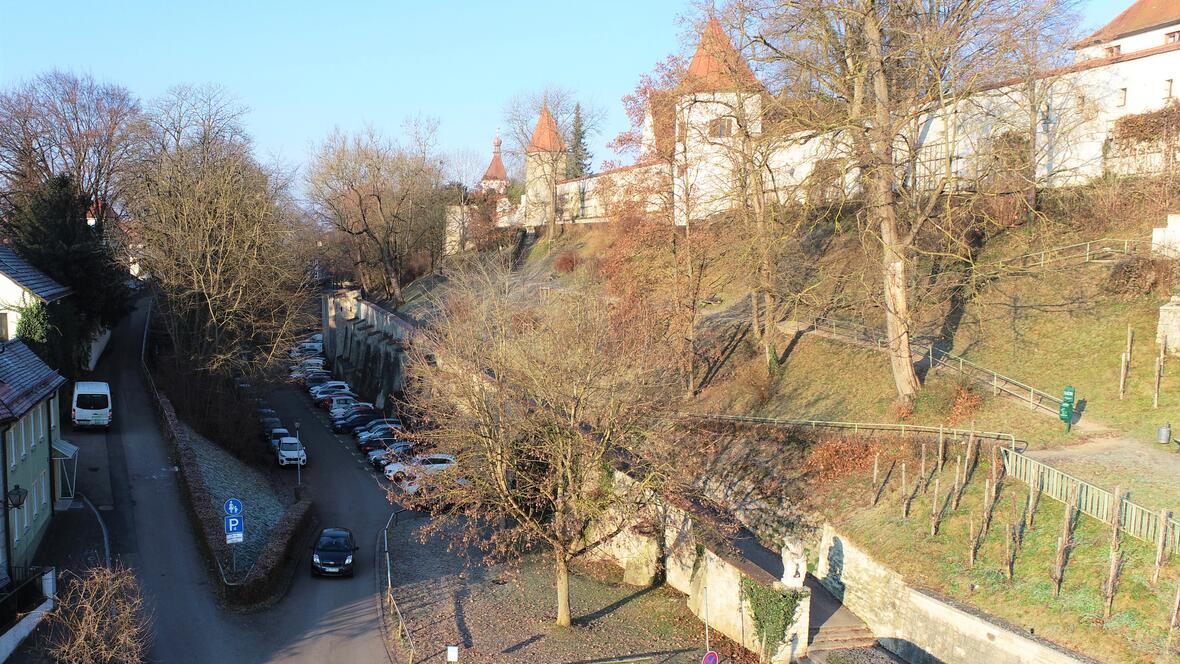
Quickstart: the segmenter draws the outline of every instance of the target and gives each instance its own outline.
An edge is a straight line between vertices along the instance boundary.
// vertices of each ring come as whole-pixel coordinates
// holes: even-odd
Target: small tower
[[[525,212],[526,224],[530,226],[548,225],[551,221],[556,222],[557,209],[555,205],[557,180],[566,172],[567,151],[556,122],[546,103],[542,107],[539,118],[526,151],[525,168],[527,206]]]
[[[480,191],[486,193],[493,192],[500,195],[505,193],[509,182],[504,164],[501,157],[501,149],[502,141],[498,132],[493,141],[493,154],[492,159],[478,185]]]

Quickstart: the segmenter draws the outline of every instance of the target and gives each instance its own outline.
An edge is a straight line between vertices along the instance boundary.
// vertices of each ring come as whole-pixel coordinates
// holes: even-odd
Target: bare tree
[[[422,390],[409,398],[428,423],[416,436],[424,442],[456,456],[459,470],[435,476],[413,497],[418,504],[445,503],[453,508],[439,513],[428,528],[433,533],[452,533],[463,546],[477,546],[489,553],[489,560],[512,559],[537,544],[551,550],[557,590],[557,625],[570,626],[568,564],[636,523],[638,516],[654,504],[655,492],[667,488],[670,472],[663,441],[668,429],[661,414],[675,385],[674,373],[659,360],[666,355],[633,317],[590,293],[576,293],[576,303],[538,298],[535,288],[518,282],[509,271],[476,265],[447,284],[432,325],[418,336],[411,357],[411,373],[421,378]]]
[[[407,123],[407,145],[402,146],[382,136],[373,129],[351,136],[336,132],[317,148],[307,180],[309,198],[319,218],[348,237],[356,271],[363,287],[400,305],[402,285],[424,270],[422,261],[432,265],[443,252],[445,241],[444,208],[449,203],[454,203],[454,190],[449,193],[443,186],[442,160],[435,155],[434,144],[437,122],[416,120]]]
[[[92,76],[51,70],[0,94],[0,177],[3,181],[0,192],[30,191],[52,176],[69,174],[85,195],[94,201],[99,229],[124,204],[124,180],[128,168],[134,160],[142,125],[140,103],[127,89],[117,85],[96,81]]]
[[[192,368],[216,373],[250,369],[269,363],[300,327],[311,286],[310,235],[287,191],[289,178],[256,162],[250,154],[250,144],[238,120],[241,110],[217,88],[176,88],[154,106],[148,115],[149,135],[130,184],[131,216],[128,224],[143,246],[141,264],[153,277],[167,331],[179,356]]]
[[[1008,39],[1027,18],[1024,11],[1036,0],[949,0],[931,5],[913,0],[808,0],[786,3],[775,0],[737,0],[731,15],[754,57],[766,67],[778,86],[799,103],[780,107],[801,130],[811,133],[857,182],[863,209],[864,231],[880,251],[882,298],[891,367],[900,402],[911,402],[919,389],[910,343],[913,325],[910,286],[914,260],[921,240],[928,231],[950,234],[941,217],[948,209],[949,193],[961,189],[959,156],[962,103],[984,85],[996,81]],[[914,167],[918,161],[930,164],[920,173]],[[932,129],[942,137],[932,141],[926,134]]]
[[[56,607],[48,616],[48,651],[58,661],[76,664],[136,664],[145,661],[149,637],[149,620],[137,580],[129,569],[118,566],[114,568],[94,567],[79,575],[68,574],[58,595]]]

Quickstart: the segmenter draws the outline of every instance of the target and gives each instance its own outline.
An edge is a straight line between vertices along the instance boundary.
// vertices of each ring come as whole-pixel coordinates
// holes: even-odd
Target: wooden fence
[[[1001,448],[1007,474],[1026,483],[1031,487],[1039,487],[1043,494],[1063,503],[1067,502],[1076,490],[1079,511],[1104,522],[1110,522],[1114,498],[1111,492],[1072,476],[1010,448]],[[1127,534],[1153,544],[1158,541],[1163,513],[1154,511],[1123,498],[1122,527]],[[1176,551],[1180,545],[1180,523],[1169,515],[1166,520],[1165,542],[1169,550]]]

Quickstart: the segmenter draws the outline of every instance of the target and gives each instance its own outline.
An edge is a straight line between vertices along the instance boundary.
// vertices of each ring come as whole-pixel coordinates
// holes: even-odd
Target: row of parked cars
[[[370,465],[406,493],[414,493],[419,490],[424,478],[456,466],[454,457],[443,454],[424,454],[413,441],[407,439],[405,425],[396,417],[387,417],[375,404],[361,400],[346,381],[332,379],[330,372],[325,368],[321,339],[313,337],[313,342],[299,345],[291,352],[294,362],[290,368],[290,378],[304,384],[314,405],[328,411],[333,432],[352,434],[358,450],[365,455]]]

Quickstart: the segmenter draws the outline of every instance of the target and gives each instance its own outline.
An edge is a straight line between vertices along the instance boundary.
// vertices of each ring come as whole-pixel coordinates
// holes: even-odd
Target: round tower
[[[548,225],[556,222],[556,186],[558,179],[566,172],[567,150],[555,120],[545,103],[542,107],[539,118],[526,151],[525,161],[526,195],[527,207],[525,211],[526,224],[532,226]]]

